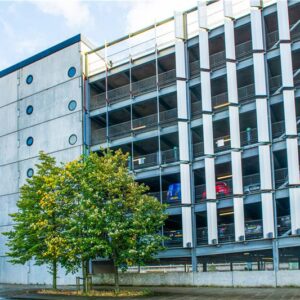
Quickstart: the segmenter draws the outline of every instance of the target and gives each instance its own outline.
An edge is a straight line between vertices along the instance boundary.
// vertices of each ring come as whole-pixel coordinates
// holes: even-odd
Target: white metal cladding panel
[[[208,32],[209,31],[200,29],[199,34],[199,51],[200,57],[200,68],[208,69],[210,68],[209,53],[208,36]]]
[[[234,195],[239,195],[243,194],[243,189],[242,170],[242,165],[241,152],[237,151],[233,151],[231,152],[232,166],[232,175],[233,191]]]
[[[289,18],[288,13],[288,4],[286,0],[279,0],[281,1],[277,1],[277,13],[278,21],[279,35],[279,39],[282,40],[289,40],[290,38]]]
[[[263,42],[262,20],[261,15],[261,11],[256,9],[251,9],[251,26],[252,44],[253,50],[262,50],[264,49]]]
[[[268,145],[260,145],[259,148],[259,161],[260,173],[261,189],[264,190],[271,190],[272,188],[272,180],[271,169],[270,150],[270,146]]]
[[[234,59],[236,58],[235,53],[235,46],[234,29],[234,25],[233,21],[229,19],[225,19],[224,23],[225,37],[225,42],[226,58],[229,59]]]
[[[182,78],[186,78],[186,72],[185,53],[185,45],[184,41],[177,39],[175,44],[176,62],[176,76]]]
[[[16,101],[18,97],[18,74],[19,70],[9,74],[1,78],[0,79],[0,92],[1,90],[0,99],[0,107]]]
[[[297,135],[296,113],[295,102],[295,95],[294,90],[284,90],[283,93],[284,110],[285,122],[285,131],[286,135]]]
[[[189,126],[187,122],[178,121],[178,126],[179,140],[179,144],[180,160],[183,161],[189,161]]]
[[[231,148],[240,148],[240,133],[239,114],[239,107],[235,106],[229,106],[229,114],[230,130]]]
[[[213,134],[213,130],[212,115],[208,114],[204,114],[202,115],[203,119],[203,130],[204,148],[204,153],[210,155],[214,154]]]
[[[287,138],[286,140],[287,154],[288,166],[289,184],[300,184],[299,171],[299,165],[298,146],[298,139],[296,138]]]
[[[251,7],[256,7],[261,8],[262,6],[262,0],[250,0],[250,3]]]
[[[178,118],[184,119],[188,119],[188,111],[187,92],[186,81],[181,80],[177,80],[177,98],[178,114]]]
[[[210,76],[210,72],[201,71],[201,88],[202,110],[205,111],[212,111],[211,96],[211,87]]]
[[[282,82],[282,86],[285,87],[292,87],[294,86],[293,79],[293,69],[292,64],[291,49],[291,45],[286,43],[282,44],[281,42],[280,47],[280,58],[281,64]]]
[[[273,201],[273,197],[271,192],[267,192],[269,193],[262,193],[261,196],[262,209],[263,225],[263,230],[264,238],[266,238],[268,237],[268,233],[272,233],[274,237],[274,214]]]
[[[268,117],[268,112],[267,99],[261,99],[261,98],[256,100],[256,104],[257,122],[258,142],[269,142],[270,140],[269,129],[269,125],[267,115]]]
[[[237,83],[236,64],[233,62],[228,62],[226,63],[227,77],[228,95],[228,99],[230,103],[234,103],[237,104],[238,102],[238,96]]]
[[[223,1],[224,16],[230,18],[232,18],[233,17],[232,2],[230,1]]]
[[[181,12],[175,12],[175,37],[178,39],[182,39],[182,40],[186,38],[186,32],[185,27],[186,29],[186,24],[185,19],[186,19],[183,13]]]
[[[255,53],[253,54],[254,72],[255,92],[256,95],[258,96],[267,94],[266,85],[266,75],[265,71],[264,54],[262,53]]]
[[[8,195],[0,196],[1,209],[0,210],[0,227],[7,225],[12,223],[12,219],[9,215],[13,213],[17,212],[17,208],[16,204],[18,199],[19,199],[19,194],[12,194]],[[1,245],[0,247],[1,249]]]
[[[182,207],[182,221],[183,239],[183,247],[187,247],[187,244],[190,243],[192,247],[193,245],[192,240],[193,242],[192,235],[192,216],[191,207]]]
[[[218,240],[217,223],[217,206],[215,202],[207,202],[207,219],[208,237],[208,243],[211,244],[212,244],[212,240],[214,239]]]
[[[206,198],[209,199],[216,199],[215,177],[215,158],[205,157],[205,172],[206,190]]]
[[[300,189],[298,188],[290,188],[289,190],[290,208],[291,222],[291,226],[292,234],[296,234],[296,230],[299,229],[300,229]]]
[[[245,236],[244,219],[244,202],[242,197],[234,197],[233,201],[234,209],[234,217],[235,235],[235,240],[238,241],[240,236]]]
[[[206,1],[198,1],[198,23],[200,28],[207,28],[207,8]]]
[[[180,172],[181,184],[182,202],[184,204],[191,204],[191,166],[188,164],[180,164]]]

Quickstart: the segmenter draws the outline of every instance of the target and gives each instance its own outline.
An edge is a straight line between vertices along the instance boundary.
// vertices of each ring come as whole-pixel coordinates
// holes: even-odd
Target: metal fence
[[[251,40],[237,45],[236,48],[236,55],[237,59],[244,59],[250,56],[252,56],[252,42]]]
[[[257,220],[255,220],[245,221],[245,234],[246,240],[256,239],[260,239],[263,238],[263,223],[261,219]]]
[[[235,240],[235,234],[234,223],[230,223],[232,224],[222,224],[218,226],[218,242],[221,243],[234,242]]]
[[[290,235],[291,231],[291,220],[290,215],[285,215],[287,216],[282,216],[277,218],[277,230],[278,236],[286,236]]]
[[[207,227],[199,227],[199,229],[198,227],[196,231],[197,233],[197,245],[204,245],[208,244],[208,232]]]

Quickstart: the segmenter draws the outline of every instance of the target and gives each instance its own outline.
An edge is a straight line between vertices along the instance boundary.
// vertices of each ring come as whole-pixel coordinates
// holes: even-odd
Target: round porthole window
[[[27,116],[28,115],[31,115],[33,111],[33,107],[34,106],[31,105],[27,106],[26,111]]]
[[[30,167],[27,171],[27,177],[30,178],[34,175],[34,170],[31,168]]]
[[[31,146],[32,145],[34,140],[33,141],[33,137],[28,137],[26,141],[27,146]]]
[[[32,75],[28,75],[26,79],[26,82],[28,85],[32,83],[33,81],[33,76]]]
[[[74,67],[70,67],[68,71],[68,76],[71,78],[75,76],[76,72],[76,68]]]
[[[68,105],[68,108],[70,111],[74,111],[75,110],[77,106],[77,102],[75,100],[71,100]]]
[[[69,138],[69,144],[74,145],[77,141],[77,136],[74,134],[72,134]]]

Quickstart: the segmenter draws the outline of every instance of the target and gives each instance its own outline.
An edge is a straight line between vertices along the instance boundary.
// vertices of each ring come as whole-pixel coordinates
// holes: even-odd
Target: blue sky
[[[61,0],[32,1],[26,0],[5,1],[0,0],[0,35],[1,39],[0,56],[0,70],[10,66],[32,55],[79,33],[85,35],[91,42],[97,46],[103,44],[105,40],[112,40],[119,37],[151,24],[156,20],[160,20],[173,15],[174,10],[183,10],[196,5],[197,0],[140,0],[124,1],[120,0],[110,1],[99,1]]]

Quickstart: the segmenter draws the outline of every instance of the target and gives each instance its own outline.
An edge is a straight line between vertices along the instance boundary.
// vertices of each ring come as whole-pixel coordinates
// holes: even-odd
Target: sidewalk
[[[253,299],[300,299],[300,288],[225,288],[203,287],[199,288],[193,287],[146,287],[152,291],[155,295],[141,298],[161,300],[168,299],[177,300],[182,299],[186,300],[195,299],[240,299],[244,300]],[[33,286],[11,285],[0,285],[0,298],[8,299],[8,298],[12,299],[53,300],[63,300],[90,299],[83,296],[42,295],[38,294],[35,291],[46,288],[50,286]],[[121,299],[123,298],[107,297],[91,297],[92,300],[99,299],[103,300],[110,299]],[[142,287],[126,287],[126,289],[145,289]],[[96,287],[96,289],[110,289],[113,287]],[[69,287],[58,287],[64,289],[74,289],[74,287],[67,286]],[[139,297],[131,298],[128,297],[124,299],[136,299]]]

